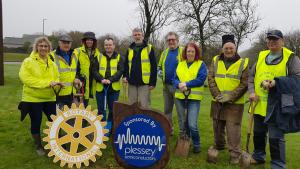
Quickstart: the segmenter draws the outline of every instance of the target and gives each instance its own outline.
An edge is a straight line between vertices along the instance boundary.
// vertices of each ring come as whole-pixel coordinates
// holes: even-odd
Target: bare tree
[[[268,30],[260,32],[256,37],[256,39],[253,44],[252,42],[251,48],[241,53],[242,56],[245,56],[249,58],[249,67],[251,68],[252,66],[257,60],[259,52],[267,49],[266,42],[266,32],[268,32],[269,28]]]
[[[172,2],[174,1],[170,0],[138,0],[138,2],[140,14],[141,19],[140,24],[142,28],[145,35],[145,40],[147,41],[149,40],[151,35],[158,30],[167,24],[171,14]]]
[[[296,56],[300,56],[300,30],[295,30],[297,31],[292,31],[287,34],[284,36],[285,44],[286,47],[293,51]]]
[[[176,14],[176,21],[182,25],[180,29],[183,33],[189,37],[189,39],[199,42],[203,50],[202,54],[206,52],[206,47],[210,42],[214,42],[216,37],[223,32],[224,21],[225,17],[225,13],[224,6],[230,2],[230,0],[174,0],[175,5],[173,9]]]
[[[76,48],[81,46],[81,40],[83,36],[84,33],[79,31],[70,31],[68,34],[72,37],[73,41],[72,44],[72,48]]]
[[[226,13],[228,31],[234,35],[235,35],[237,47],[242,44],[243,40],[256,31],[259,25],[260,17],[256,15],[257,4],[253,3],[253,0],[232,0],[228,5],[226,10],[227,14]]]

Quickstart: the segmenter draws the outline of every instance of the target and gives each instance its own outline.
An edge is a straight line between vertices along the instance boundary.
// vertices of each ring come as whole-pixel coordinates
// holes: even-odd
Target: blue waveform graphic
[[[148,136],[142,135],[135,135],[131,134],[130,128],[127,128],[126,135],[124,134],[118,134],[117,141],[113,143],[118,143],[119,145],[119,149],[122,149],[124,143],[125,144],[130,144],[149,145],[153,145],[158,146],[158,150],[161,151],[163,146],[166,146],[166,144],[161,144],[161,140],[160,136],[152,136],[146,135]]]

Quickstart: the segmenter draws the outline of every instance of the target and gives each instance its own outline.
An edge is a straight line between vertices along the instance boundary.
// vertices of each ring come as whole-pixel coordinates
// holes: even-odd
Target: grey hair
[[[142,29],[140,28],[134,28],[132,31],[132,33],[136,32],[140,32],[143,33]]]
[[[47,37],[43,36],[41,37],[39,37],[35,39],[33,46],[33,51],[35,52],[39,52],[37,50],[38,44],[43,43],[41,42],[46,42],[48,44],[49,48],[49,52],[52,51],[52,45],[50,41],[49,41]]]
[[[169,31],[165,37],[166,42],[168,37],[169,36],[170,36],[174,35],[177,41],[179,40],[179,35],[176,33],[172,31],[170,33]]]

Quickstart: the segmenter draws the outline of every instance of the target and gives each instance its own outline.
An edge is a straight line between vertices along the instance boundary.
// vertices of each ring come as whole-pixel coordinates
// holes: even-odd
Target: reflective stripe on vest
[[[179,62],[179,63],[176,70],[176,74],[181,82],[187,82],[196,79],[199,71],[203,62],[199,60],[198,61],[194,61],[189,68],[186,61]],[[203,86],[199,87],[195,87],[191,88],[191,92],[188,98],[189,99],[198,100],[202,100],[203,96],[202,95],[204,88]],[[184,99],[185,98],[183,93],[179,90],[176,90],[175,94],[175,98],[182,99]]]
[[[107,67],[107,61],[106,57],[101,54],[97,57],[99,65],[99,74],[105,77],[105,75]],[[116,72],[117,74],[117,67],[121,56],[118,54],[116,58],[110,59],[110,75],[113,76]],[[113,90],[118,91],[121,89],[120,80],[116,82],[113,82],[112,85]],[[103,91],[103,84],[98,82],[97,82],[95,87],[97,92],[99,92]]]
[[[142,79],[145,84],[149,84],[150,78],[151,66],[149,58],[150,51],[151,53],[152,45],[150,44],[148,44],[147,47],[143,48],[141,52],[141,63],[142,75]],[[131,66],[134,53],[133,49],[129,48],[128,51],[128,61],[129,71],[129,75],[130,77],[131,70]]]
[[[60,83],[61,81],[64,85],[64,86],[60,91],[59,96],[62,96],[69,95],[76,92],[74,91],[76,91],[73,86],[73,83],[76,77],[77,64],[78,60],[74,53],[72,54],[71,59],[71,65],[65,62],[65,60],[60,56],[55,53],[55,62],[57,65],[60,75]]]
[[[215,56],[213,60],[214,64],[214,66],[215,80],[218,88],[222,94],[227,95],[231,95],[236,88],[240,85],[240,81],[242,74],[243,70],[247,69],[248,63],[248,58],[241,58],[234,63],[230,65],[230,66],[227,70],[223,61],[224,60],[219,60],[219,56]],[[240,98],[233,103],[237,104],[244,104],[245,102],[245,94]]]
[[[159,67],[161,67],[162,71],[163,78],[162,76],[162,78],[164,83],[165,79],[165,62],[169,52],[169,48],[167,48],[161,55],[161,57],[159,61]],[[182,47],[179,46],[178,49],[177,61],[180,62],[182,58]]]
[[[283,48],[283,57],[281,61],[281,62],[276,65],[270,65],[266,64],[266,57],[270,54],[270,50],[263,51],[259,53],[258,60],[256,66],[256,71],[254,79],[255,94],[259,96],[259,100],[255,108],[255,114],[258,114],[262,116],[266,116],[267,107],[268,95],[268,91],[261,88],[261,83],[265,80],[272,80],[276,77],[280,77],[288,75],[287,74],[287,65],[286,65],[289,59],[289,57],[294,53],[287,48]]]
[[[93,88],[94,84],[93,79],[90,79],[90,75],[91,59],[97,58],[100,54],[99,50],[96,48],[93,52],[92,50],[92,55],[94,55],[94,58],[90,58],[90,57],[84,45],[80,46],[82,47],[76,48],[75,52],[76,51],[77,56],[80,63],[80,75],[84,77],[85,79],[85,89],[84,98],[89,100],[90,94],[91,96],[90,91],[93,91]],[[91,83],[93,84],[90,84]]]

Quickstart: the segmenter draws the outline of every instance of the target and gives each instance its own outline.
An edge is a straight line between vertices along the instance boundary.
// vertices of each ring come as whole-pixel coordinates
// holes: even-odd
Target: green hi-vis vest
[[[223,95],[229,95],[239,86],[242,74],[242,73],[247,67],[249,62],[248,58],[241,58],[230,66],[227,70],[223,61],[224,60],[219,60],[219,56],[215,56],[213,60],[214,66],[215,78],[214,78],[216,82],[218,88]],[[245,102],[245,95],[244,95],[236,101],[233,103],[238,104],[244,104]]]
[[[86,80],[85,88],[85,92],[84,97],[85,99],[89,99],[90,93],[90,91],[93,91],[93,89],[90,89],[90,80],[92,80],[93,79],[89,79],[90,75],[90,67],[93,65],[91,65],[89,56],[87,51],[86,50],[84,45],[80,47],[75,49],[74,52],[78,59],[80,63],[80,74],[84,76]],[[99,50],[96,48],[94,52],[94,57],[97,58],[100,54]],[[92,85],[91,87],[93,87]]]
[[[182,82],[187,82],[193,80],[197,78],[197,75],[203,62],[201,60],[195,61],[188,67],[186,60],[179,62],[178,67],[177,65],[176,73],[181,83]],[[202,94],[204,90],[204,87],[202,86],[200,87],[195,87],[191,88],[191,92],[189,96],[188,95],[188,99],[198,100],[202,100],[203,97]],[[185,98],[183,93],[180,90],[176,90],[175,94],[175,98],[182,99],[184,99]]]
[[[76,92],[73,83],[76,77],[76,72],[78,59],[73,53],[71,57],[71,63],[70,65],[64,60],[62,56],[57,55],[55,50],[51,52],[51,55],[54,56],[54,59],[59,71],[60,75],[59,79],[64,85],[60,91],[59,96],[62,96],[71,95],[71,94]]]
[[[170,49],[168,47],[166,50],[165,49],[161,55],[159,62],[158,67],[161,67],[162,71],[162,72],[163,78],[162,76],[163,83],[165,80],[165,62],[168,55]],[[182,47],[178,47],[178,52],[177,59],[179,63],[182,59],[182,49],[183,49]]]
[[[105,75],[107,67],[107,58],[101,54],[97,57],[99,64],[99,74],[105,77]],[[111,69],[110,75],[112,76],[117,73],[117,67],[120,60],[120,54],[118,54],[117,57],[110,60],[110,71]],[[121,89],[120,80],[116,82],[113,82],[112,85],[113,90],[118,91]],[[96,82],[96,87],[95,87],[97,92],[99,92],[103,91],[103,84],[100,82]]]
[[[287,67],[286,65],[289,59],[289,57],[294,53],[287,48],[283,48],[283,56],[281,62],[275,65],[268,65],[266,62],[266,57],[270,54],[270,50],[262,51],[259,53],[258,60],[256,66],[256,71],[254,79],[255,94],[259,96],[259,99],[257,105],[256,105],[254,114],[258,114],[262,116],[266,116],[267,106],[268,95],[268,91],[263,89],[260,84],[265,80],[272,80],[276,77],[280,77],[288,75],[287,74]]]
[[[150,79],[151,67],[150,61],[149,59],[149,55],[152,48],[152,45],[150,44],[148,44],[147,47],[143,48],[141,52],[141,63],[142,75],[142,79],[145,84],[149,84]],[[128,59],[129,73],[130,75],[131,69],[132,61],[134,53],[133,49],[129,48],[128,51]]]

